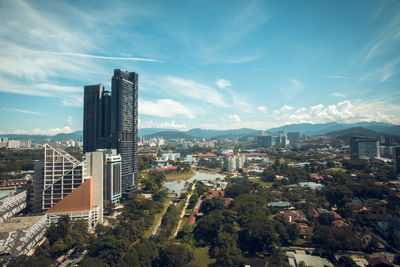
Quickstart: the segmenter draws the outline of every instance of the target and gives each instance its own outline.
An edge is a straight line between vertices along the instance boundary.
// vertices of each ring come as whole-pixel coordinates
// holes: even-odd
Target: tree
[[[159,257],[157,261],[158,266],[173,267],[184,267],[190,265],[194,258],[194,255],[190,247],[186,245],[178,245],[174,243],[169,242],[161,245],[159,251]]]
[[[202,209],[205,214],[217,209],[224,209],[224,208],[226,205],[226,203],[224,199],[219,197],[215,197],[211,199],[205,199],[202,204]]]

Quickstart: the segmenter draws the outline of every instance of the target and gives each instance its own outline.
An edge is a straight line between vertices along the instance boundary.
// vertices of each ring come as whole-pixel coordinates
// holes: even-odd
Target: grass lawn
[[[273,182],[267,182],[263,181],[259,178],[249,178],[250,181],[251,179],[251,181],[259,184],[260,186],[269,188],[270,187],[273,185]]]
[[[144,238],[149,238],[153,229],[157,224],[160,219],[163,215],[167,209],[170,203],[170,201],[169,200],[165,200],[163,204],[164,205],[163,210],[159,213],[155,215],[154,219],[153,224],[150,228],[145,231]]]
[[[208,254],[208,247],[202,247],[198,248],[195,248],[194,250],[195,262],[198,267],[206,267],[210,264],[215,263],[216,260],[214,259],[210,259],[209,255]]]
[[[166,181],[184,180],[187,180],[194,176],[195,174],[192,169],[190,172],[182,173],[172,173],[166,174]]]

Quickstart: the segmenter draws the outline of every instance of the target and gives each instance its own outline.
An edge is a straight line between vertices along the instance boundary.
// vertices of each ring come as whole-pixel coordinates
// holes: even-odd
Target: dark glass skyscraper
[[[111,124],[112,148],[116,148],[122,159],[122,188],[124,192],[136,191],[137,187],[138,172],[137,153],[138,127],[138,74],[134,72],[127,72],[119,69],[115,69],[112,79],[112,93],[111,116]]]
[[[119,69],[115,69],[112,79],[112,92],[105,91],[102,84],[99,85],[85,86],[84,109],[84,152],[90,152],[100,148],[114,148],[121,155],[122,161],[121,171],[122,175],[122,191],[125,193],[136,191],[137,187],[138,172],[137,151],[138,129],[138,74],[134,72],[128,72]]]
[[[101,101],[104,89],[104,84],[98,84],[96,85],[89,85],[84,87],[84,115],[83,120],[84,124],[83,131],[83,153],[89,152],[96,151],[100,143],[101,131],[102,126],[101,109]]]

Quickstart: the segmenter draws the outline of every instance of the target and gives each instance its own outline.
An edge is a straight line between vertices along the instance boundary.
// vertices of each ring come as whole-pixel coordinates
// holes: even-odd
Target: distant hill
[[[349,124],[342,123],[330,122],[331,123],[317,124],[303,123],[299,124],[295,124],[287,125],[275,128],[269,129],[268,132],[276,132],[280,131],[291,132],[300,132],[301,134],[312,135],[322,135],[326,134],[330,132],[343,130],[353,128],[360,127],[374,131],[377,131],[388,134],[395,134],[400,135],[400,127],[392,124],[379,122],[361,122]]]
[[[386,134],[382,133],[380,133],[361,127],[355,127],[353,128],[343,130],[335,131],[333,131],[325,134],[323,135],[328,136],[334,138],[347,138],[353,135],[358,136],[374,137],[378,137]]]
[[[148,135],[142,136],[147,139],[160,138],[162,137],[164,139],[168,141],[168,140],[179,139],[184,139],[188,141],[192,141],[196,139],[196,137],[189,135],[183,132],[175,131],[162,131],[164,132],[159,132]]]
[[[154,134],[159,132],[174,131],[179,131],[175,129],[159,128],[140,128],[138,131],[138,135],[140,136],[144,136]]]
[[[245,135],[257,135],[261,132],[259,130],[249,129],[250,128],[245,128],[230,130],[208,130],[197,128],[190,130],[186,132],[185,133],[189,135],[204,138],[211,138],[218,137],[222,136],[237,137]]]
[[[69,140],[71,139],[75,141],[81,140],[82,138],[83,132],[82,130],[71,133],[61,133],[53,136],[43,135],[39,135],[19,134],[6,134],[0,135],[0,136],[5,137],[12,140],[21,140],[27,138],[31,138],[31,141],[34,143],[38,141],[43,140],[48,138],[53,141]]]

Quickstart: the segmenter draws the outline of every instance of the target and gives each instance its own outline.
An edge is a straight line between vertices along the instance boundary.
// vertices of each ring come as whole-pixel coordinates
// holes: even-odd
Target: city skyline
[[[103,83],[106,90],[111,90],[110,72],[117,68],[134,71],[140,75],[139,88],[139,126],[185,130],[198,127],[209,129],[230,129],[243,128],[266,129],[286,124],[305,122],[319,123],[332,122],[379,121],[400,124],[399,64],[400,60],[400,3],[396,1],[359,2],[355,1],[326,2],[312,1],[307,6],[297,2],[267,2],[263,1],[182,3],[168,4],[161,1],[124,3],[117,1],[108,4],[78,3],[13,1],[0,3],[1,42],[0,81],[0,110],[1,122],[0,133],[53,134],[81,130],[83,123],[83,89],[85,85]]]

